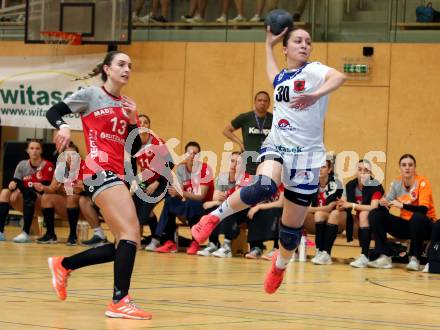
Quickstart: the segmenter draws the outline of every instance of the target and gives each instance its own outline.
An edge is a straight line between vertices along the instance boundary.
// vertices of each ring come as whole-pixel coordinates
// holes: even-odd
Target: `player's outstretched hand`
[[[302,110],[314,104],[319,98],[319,97],[312,93],[308,94],[306,93],[294,97],[289,106],[290,108],[294,108],[298,110]]]
[[[69,145],[71,139],[71,135],[70,128],[64,127],[63,126],[57,133],[55,139],[56,148],[59,154],[60,153]]]
[[[287,33],[288,28],[286,27],[279,35],[275,35],[271,32],[270,27],[271,26],[267,26],[266,32],[267,30],[266,37],[266,44],[272,47],[281,41],[286,33]]]
[[[129,118],[129,123],[131,124],[135,124],[137,123],[136,118],[136,108],[137,108],[136,104],[134,100],[126,96],[123,96],[122,99],[122,105],[127,114]]]

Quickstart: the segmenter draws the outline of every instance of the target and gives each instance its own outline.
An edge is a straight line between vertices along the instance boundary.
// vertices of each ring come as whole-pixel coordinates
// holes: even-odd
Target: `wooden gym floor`
[[[211,257],[188,256],[184,253],[164,255],[142,251],[138,254],[132,282],[131,293],[137,303],[153,313],[153,321],[136,321],[105,318],[104,311],[112,292],[112,263],[76,270],[69,279],[68,298],[65,302],[58,301],[51,287],[46,257],[53,255],[67,255],[83,250],[83,247],[68,247],[63,244],[50,245],[16,244],[9,242],[0,242],[0,329],[187,329],[405,329],[440,329],[440,276],[418,272],[410,273],[401,267],[389,270],[354,269],[343,263],[345,258],[356,256],[360,250],[352,246],[336,245],[334,253],[340,259],[332,266],[315,266],[310,263],[291,263],[284,282],[277,294],[268,295],[263,292],[262,285],[269,263],[263,260],[255,261],[237,257],[230,259],[218,259]],[[9,226],[5,229],[9,240],[18,233],[18,228]],[[57,230],[59,237],[66,237],[66,230],[62,228]]]

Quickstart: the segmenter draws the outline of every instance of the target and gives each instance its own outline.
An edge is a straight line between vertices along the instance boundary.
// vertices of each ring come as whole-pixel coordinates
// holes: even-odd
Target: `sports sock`
[[[43,208],[42,210],[45,226],[46,224],[46,231],[48,235],[54,236],[55,235],[54,226],[54,220],[55,212],[54,208]]]
[[[76,233],[78,221],[79,217],[80,209],[77,207],[73,208],[67,208],[68,219],[69,223],[70,230],[69,237],[74,238],[78,237]]]
[[[4,230],[6,219],[7,218],[10,207],[9,208],[9,203],[5,202],[0,202],[0,232],[3,233],[4,231]]]
[[[235,213],[236,211],[230,207],[228,200],[227,198],[218,208],[211,212],[211,214],[216,216],[221,219],[219,220],[221,221],[231,215]]]
[[[115,259],[115,248],[114,244],[107,244],[102,246],[94,248],[89,249],[69,257],[64,258],[62,262],[62,266],[67,269],[72,270],[88,266],[93,265],[110,262]]]
[[[114,286],[113,299],[114,303],[118,302],[127,295],[129,290],[132,272],[133,271],[137,247],[137,245],[135,242],[128,240],[120,240],[116,249],[115,255],[114,270]]]

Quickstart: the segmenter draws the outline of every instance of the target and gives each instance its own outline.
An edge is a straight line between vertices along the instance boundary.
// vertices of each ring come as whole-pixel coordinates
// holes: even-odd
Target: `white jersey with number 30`
[[[282,155],[295,155],[305,153],[325,153],[325,148],[323,142],[323,128],[324,118],[327,110],[328,96],[321,97],[315,104],[303,109],[296,109],[289,106],[295,96],[305,93],[311,93],[317,90],[324,84],[326,75],[331,68],[318,62],[307,63],[299,69],[291,70],[283,69],[275,78],[273,82],[274,90],[274,99],[273,124],[269,135],[261,148],[274,149]],[[313,162],[312,167],[319,167],[323,164],[315,164],[322,161],[318,160]]]

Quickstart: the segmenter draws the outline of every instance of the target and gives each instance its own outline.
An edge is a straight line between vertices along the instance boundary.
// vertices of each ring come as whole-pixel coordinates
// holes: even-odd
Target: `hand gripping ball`
[[[265,22],[265,27],[270,26],[271,32],[275,35],[279,35],[286,27],[291,28],[293,28],[293,18],[291,14],[285,10],[283,9],[276,9],[271,11],[266,15]]]

